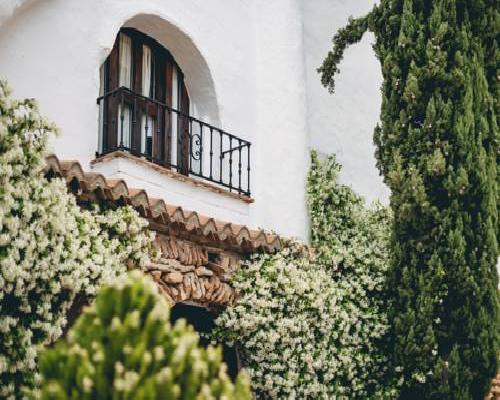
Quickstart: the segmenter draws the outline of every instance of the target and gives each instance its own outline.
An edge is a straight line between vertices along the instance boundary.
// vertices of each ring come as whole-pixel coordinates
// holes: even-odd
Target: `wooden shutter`
[[[132,46],[133,52],[132,56],[133,68],[133,76],[132,89],[135,93],[142,94],[142,62],[143,44],[137,35],[131,35],[132,39]],[[136,99],[132,108],[132,131],[131,150],[133,154],[140,154],[141,150],[141,128],[142,114],[143,106]]]
[[[180,109],[179,110],[182,114],[179,119],[178,128],[178,146],[180,149],[179,163],[180,171],[183,174],[188,175],[189,171],[189,162],[190,156],[189,152],[190,132],[190,124],[188,119],[190,102],[184,80],[183,74],[179,72],[179,105]]]
[[[156,105],[155,110],[155,115],[156,115],[154,127],[155,131],[153,133],[153,158],[159,161],[165,159],[164,148],[165,139],[164,130],[164,107],[162,106]],[[154,57],[154,74],[153,72],[154,97],[158,102],[165,103],[165,57],[160,51],[156,51]]]
[[[163,145],[165,158],[164,158],[166,166],[170,166],[171,162],[171,151],[172,129],[172,119],[176,116],[167,109],[166,108],[163,115],[164,121],[164,125],[163,129],[164,133],[164,138]],[[166,61],[165,70],[165,103],[168,107],[172,107],[172,99],[173,71],[174,65],[172,59],[168,58]]]
[[[111,150],[117,147],[118,125],[117,116],[118,118],[118,104],[119,102],[118,97],[108,96],[105,103],[106,110],[106,128],[104,134],[103,146],[105,151]],[[112,50],[106,61],[107,66],[106,71],[107,75],[106,79],[107,83],[106,88],[108,92],[117,89],[119,84],[119,34],[116,39]]]

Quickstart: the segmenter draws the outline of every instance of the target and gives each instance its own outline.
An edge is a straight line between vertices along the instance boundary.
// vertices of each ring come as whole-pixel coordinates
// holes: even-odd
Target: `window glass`
[[[118,127],[117,134],[118,132],[117,142],[119,146],[123,145],[126,148],[130,148],[131,136],[131,127],[132,117],[131,119],[132,111],[128,105],[124,104],[123,110],[121,104],[119,104],[118,109]]]
[[[152,154],[153,138],[153,134],[155,127],[155,119],[150,116],[142,115],[141,122],[141,153],[151,156]]]

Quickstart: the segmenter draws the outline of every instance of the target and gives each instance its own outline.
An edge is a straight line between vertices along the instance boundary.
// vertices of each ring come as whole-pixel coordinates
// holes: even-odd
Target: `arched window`
[[[119,149],[127,151],[135,155],[145,157],[157,163],[169,167],[174,163],[182,173],[188,173],[189,153],[189,115],[190,101],[183,74],[169,51],[152,38],[132,28],[122,28],[118,34],[112,50],[101,69],[101,120],[100,153],[105,153]],[[165,105],[178,112],[173,113]]]
[[[153,38],[133,28],[121,28],[117,36],[112,50],[100,70],[101,79],[100,94],[98,101],[100,113],[98,155],[103,155],[118,150],[127,152],[167,168],[171,168],[184,175],[191,175],[207,180],[239,194],[250,196],[250,142],[220,129],[190,115],[191,102],[183,73],[169,51]]]

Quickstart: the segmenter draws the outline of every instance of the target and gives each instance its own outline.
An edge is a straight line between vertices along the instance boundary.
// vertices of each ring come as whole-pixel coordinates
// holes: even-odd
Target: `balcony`
[[[250,142],[233,135],[178,110],[161,101],[138,94],[126,87],[120,87],[97,98],[100,113],[99,148],[95,156],[102,156],[115,151],[124,151],[181,174],[194,177],[211,182],[237,194],[250,197]]]

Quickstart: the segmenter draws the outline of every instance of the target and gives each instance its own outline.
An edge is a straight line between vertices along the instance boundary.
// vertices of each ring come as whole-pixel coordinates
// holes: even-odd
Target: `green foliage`
[[[390,280],[392,302],[391,321],[394,365],[403,368],[401,399],[483,399],[498,367],[500,321],[497,264],[498,250],[497,160],[499,132],[497,122],[499,92],[498,67],[500,59],[497,36],[500,29],[500,9],[494,0],[395,0],[382,0],[369,15],[351,22],[333,38],[334,48],[328,55],[321,69],[323,83],[332,89],[334,76],[346,45],[360,40],[364,29],[374,31],[376,39],[374,49],[381,63],[383,75],[381,125],[375,129],[378,166],[392,192],[391,204],[394,214],[393,239],[393,257]]]
[[[308,202],[311,219],[312,253],[294,242],[276,254],[260,254],[240,270],[232,282],[239,294],[237,301],[223,312],[216,322],[218,327],[214,335],[218,339],[239,342],[243,349],[252,383],[258,398],[321,399],[391,398],[394,394],[394,387],[388,380],[387,361],[383,349],[387,326],[386,306],[384,298],[388,258],[390,213],[379,205],[366,210],[361,198],[353,193],[352,189],[336,182],[340,167],[332,156],[322,164],[314,152],[308,179]]]
[[[57,343],[54,348],[43,351],[40,357],[40,371],[42,375],[41,399],[161,399],[226,399],[251,400],[251,395],[245,375],[240,374],[235,384],[231,382],[225,371],[220,348],[201,348],[198,344],[199,336],[181,319],[172,327],[169,322],[169,305],[158,293],[156,285],[138,271],[133,271],[128,279],[120,279],[111,286],[102,288],[93,303],[80,317],[66,339]]]
[[[23,386],[32,386],[34,378],[38,345],[50,343],[60,336],[66,323],[66,314],[78,292],[90,298],[102,283],[112,280],[125,272],[127,261],[141,266],[146,263],[152,243],[152,235],[143,231],[148,222],[141,219],[135,211],[129,208],[122,208],[115,211],[84,211],[76,204],[74,196],[68,193],[64,182],[58,179],[46,180],[43,176],[44,159],[46,154],[48,136],[55,131],[54,126],[41,117],[33,100],[12,100],[6,84],[0,81],[0,398],[20,398]]]
[[[353,192],[351,187],[339,184],[338,178],[341,168],[334,156],[330,156],[322,162],[318,158],[317,152],[312,151],[311,156],[311,165],[308,176],[307,193],[307,198],[311,227],[311,243],[322,263],[329,266],[335,273],[339,272],[339,278],[345,279],[347,274],[353,273],[357,275],[367,270],[378,275],[382,281],[388,260],[388,243],[390,232],[391,214],[389,209],[377,203],[369,207],[365,206],[363,198]]]

